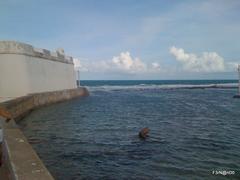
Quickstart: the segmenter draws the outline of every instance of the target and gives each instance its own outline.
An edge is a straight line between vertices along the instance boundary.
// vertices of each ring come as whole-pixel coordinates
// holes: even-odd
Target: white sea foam
[[[200,84],[196,85],[190,84],[164,84],[160,85],[152,84],[148,84],[130,85],[111,85],[93,86],[88,86],[87,88],[91,91],[108,91],[127,90],[135,90],[160,89],[194,89],[217,88],[221,89],[232,88],[237,88],[239,84],[235,83],[223,83],[221,84]]]

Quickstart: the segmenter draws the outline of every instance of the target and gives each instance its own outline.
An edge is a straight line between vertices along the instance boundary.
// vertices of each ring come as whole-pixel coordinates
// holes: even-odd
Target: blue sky
[[[76,58],[76,69],[80,67],[81,75],[81,79],[228,79],[237,78],[236,73],[236,66],[240,59],[240,23],[239,19],[240,15],[240,1],[226,0],[218,0],[200,1],[188,0],[184,1],[152,0],[123,0],[119,1],[109,0],[70,0],[66,1],[56,0],[40,0],[36,1],[32,0],[0,0],[0,40],[14,40],[28,43],[38,47],[53,50],[59,47],[64,48],[66,53]]]

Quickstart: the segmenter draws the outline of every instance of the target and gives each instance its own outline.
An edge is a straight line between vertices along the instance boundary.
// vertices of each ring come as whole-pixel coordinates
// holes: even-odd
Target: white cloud
[[[187,53],[181,48],[177,48],[173,46],[170,49],[170,53],[175,56],[176,60],[181,63],[183,69],[187,71],[194,72],[220,72],[225,71],[225,68],[224,59],[215,52],[204,52],[200,55],[198,55],[191,53]]]
[[[74,69],[77,71],[77,70],[86,71],[84,72],[88,71],[88,67],[87,66],[82,64],[80,60],[76,58],[73,58]]]
[[[77,69],[81,68],[81,63],[79,59],[75,58],[73,58],[74,68]]]
[[[135,58],[131,57],[130,53],[128,52],[123,52],[118,56],[114,56],[111,62],[113,66],[112,67],[118,68],[120,70],[126,71],[132,73],[137,72],[141,72],[146,71],[147,67],[145,63],[142,62],[139,58]]]
[[[159,63],[154,62],[154,63],[151,64],[154,69],[160,69],[160,67]]]
[[[74,59],[74,64],[75,70],[76,70],[80,69],[81,71],[96,72],[103,72],[101,73],[110,72],[117,73],[134,74],[149,73],[153,73],[160,72],[161,68],[160,69],[160,64],[156,62],[150,63],[149,64],[142,61],[140,58],[131,56],[130,52],[126,51],[127,52],[121,52],[118,56],[114,56],[111,60],[107,60],[99,61],[95,62],[84,59],[78,60],[80,59]]]
[[[86,59],[82,58],[78,59],[74,59],[74,64],[75,70],[79,70],[83,72],[95,73],[106,74],[110,73],[111,74],[117,74],[143,75],[141,76],[147,75],[151,75],[157,74],[162,76],[164,74],[168,75],[185,72],[201,72],[205,73],[220,72],[227,72],[225,71],[231,72],[236,71],[237,66],[238,62],[224,62],[223,58],[215,52],[204,52],[199,55],[192,53],[187,53],[181,48],[177,48],[172,46],[169,51],[175,57],[177,62],[179,62],[181,66],[176,66],[172,65],[172,66],[161,64],[157,62],[150,62],[146,63],[137,57],[133,57],[128,51],[124,52],[121,52],[118,56],[114,56],[111,60],[93,61]]]
[[[156,73],[159,72],[164,72],[164,70],[162,69],[160,64],[156,62],[152,62],[154,63],[151,63],[150,67],[148,68],[150,72]]]

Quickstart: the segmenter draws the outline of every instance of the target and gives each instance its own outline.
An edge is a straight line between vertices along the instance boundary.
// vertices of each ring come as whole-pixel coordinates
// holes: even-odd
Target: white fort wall
[[[66,56],[60,52],[51,52],[47,50],[34,48],[30,45],[22,43],[11,41],[0,41],[0,98],[12,98],[22,96],[33,93],[53,91],[77,88],[73,62],[72,57]]]

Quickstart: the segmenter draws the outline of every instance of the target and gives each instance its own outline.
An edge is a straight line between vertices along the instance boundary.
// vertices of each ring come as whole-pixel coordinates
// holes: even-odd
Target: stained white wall
[[[74,67],[73,64],[64,63],[50,60],[38,57],[30,56],[19,54],[0,54],[0,97],[17,97],[25,95],[32,93],[52,91],[67,89],[71,89],[76,88],[76,79],[74,71]]]

